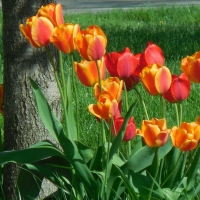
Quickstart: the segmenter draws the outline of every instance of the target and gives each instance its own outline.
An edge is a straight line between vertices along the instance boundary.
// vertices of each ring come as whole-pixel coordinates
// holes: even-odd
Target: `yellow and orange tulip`
[[[181,127],[176,127],[176,126],[171,129],[171,136],[172,142],[175,147],[180,149],[182,151],[189,151],[194,149],[197,147],[200,140],[200,126],[198,122],[194,122],[190,123],[183,122],[180,126]]]
[[[193,56],[188,56],[182,59],[181,63],[181,67],[182,71],[186,74],[190,81],[197,83],[200,83],[200,52],[197,52],[192,55]]]
[[[172,79],[170,71],[167,67],[160,64],[151,64],[153,65],[149,65],[143,69],[140,75],[141,80],[146,90],[152,95],[164,94],[170,87]]]
[[[74,41],[74,39],[79,31],[80,31],[80,26],[77,24],[65,23],[67,24],[58,25],[60,26],[55,27],[53,32],[50,38],[51,42],[52,43],[60,50],[65,53],[68,54],[75,50],[76,48]]]
[[[45,5],[47,6],[42,6],[38,11],[36,16],[40,17],[42,17],[40,16],[45,17],[50,20],[54,27],[58,26],[64,23],[63,13],[62,10],[62,6],[61,4],[57,4],[55,5],[54,3],[50,3],[50,4]]]
[[[123,80],[118,79],[120,78],[114,77],[110,77],[108,78],[104,81],[103,79],[101,83],[102,85],[102,91],[108,91],[112,94],[113,98],[117,100],[118,103],[119,101],[120,103],[121,99],[123,84]],[[96,83],[94,87],[94,93],[96,100],[98,100],[100,95],[101,95],[99,83]]]
[[[77,76],[82,84],[89,87],[94,86],[94,84],[98,82],[99,81],[99,77],[97,68],[97,64],[100,72],[100,78],[101,80],[105,79],[106,73],[106,68],[104,58],[101,59],[103,60],[98,60],[97,62],[93,61],[82,60],[80,63],[74,62],[74,66]]]
[[[110,92],[106,91],[103,91],[99,97],[96,105],[94,104],[92,104],[88,106],[88,110],[95,116],[99,119],[106,119],[113,118],[118,112],[118,103],[117,101]]]
[[[141,129],[139,132],[139,136],[140,134],[143,138],[146,144],[150,147],[159,147],[164,145],[167,141],[169,133],[169,131],[167,128],[166,119],[160,119],[154,118],[151,120],[143,120],[142,122]]]
[[[89,27],[85,29],[80,31],[75,38],[76,47],[83,59],[90,61],[91,60],[100,60],[104,55],[106,51],[107,39],[103,31],[100,27],[93,25],[94,26],[89,26]]]
[[[38,17],[34,16],[29,18],[28,18],[26,22],[26,25],[20,24],[20,30],[22,33],[24,35],[31,45],[37,48],[41,47],[46,46],[50,43],[50,37],[53,32],[54,27],[50,20],[44,17]]]

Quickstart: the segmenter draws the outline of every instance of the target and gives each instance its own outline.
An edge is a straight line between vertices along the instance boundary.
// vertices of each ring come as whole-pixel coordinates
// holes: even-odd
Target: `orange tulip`
[[[172,82],[170,87],[168,91],[165,93],[163,95],[164,98],[171,103],[174,103],[179,102],[184,100],[189,96],[190,90],[190,80],[189,82],[188,78],[185,73],[182,73],[179,77],[175,75],[172,75]]]
[[[0,84],[0,112],[4,117],[4,85],[2,84]]]
[[[99,97],[96,105],[94,104],[92,104],[88,106],[88,110],[95,116],[99,119],[106,119],[113,118],[118,112],[118,103],[117,101],[109,91],[103,91]]]
[[[45,5],[47,6],[42,6],[38,11],[36,16],[40,17],[42,17],[40,16],[45,17],[50,20],[54,27],[58,26],[64,23],[63,13],[62,10],[62,6],[61,4],[57,4],[55,5],[54,3],[50,3],[50,4]]]
[[[166,119],[160,119],[154,118],[151,120],[143,120],[142,123],[141,130],[139,133],[144,139],[145,143],[150,147],[158,147],[162,146],[166,143],[168,138],[169,132],[167,128],[166,121]]]
[[[74,25],[70,23],[65,23],[67,24],[58,25],[60,26],[55,27],[53,32],[50,38],[51,42],[60,50],[65,53],[68,54],[75,50],[76,48],[75,44],[74,43],[74,39],[79,31],[80,31],[80,26],[78,24]]]
[[[103,57],[102,60],[98,60],[97,63],[94,61],[90,61],[82,60],[80,63],[74,62],[74,67],[77,75],[79,79],[82,84],[89,87],[94,86],[94,84],[98,82],[99,80],[98,72],[97,67],[98,64],[98,66],[100,73],[100,77],[101,79],[105,79],[106,71],[105,62]]]
[[[149,65],[143,69],[141,74],[140,75],[141,80],[146,90],[152,95],[164,94],[170,87],[172,79],[170,71],[167,67],[160,64],[151,64],[153,65]]]
[[[94,26],[89,26],[87,29],[83,30],[76,35],[75,41],[77,49],[82,57],[86,60],[97,60],[101,59],[104,55],[106,51],[107,39],[103,31],[100,27],[93,25]]]
[[[171,129],[171,137],[173,145],[178,148],[182,151],[189,151],[194,149],[197,147],[200,140],[200,125],[196,122],[188,123],[184,122],[179,126],[181,127],[176,127],[176,126]]]
[[[127,126],[126,127],[125,133],[123,138],[123,142],[124,141],[126,142],[131,140],[135,137],[136,133],[136,126],[134,120],[134,119],[135,118],[131,117],[128,122]],[[115,130],[113,127],[112,132],[113,136],[116,137],[116,136],[119,132],[122,125],[124,121],[124,118],[121,117],[114,120],[114,122]]]
[[[108,78],[104,81],[103,79],[101,83],[102,85],[102,91],[108,91],[112,94],[113,98],[117,100],[117,102],[120,102],[121,100],[122,91],[123,85],[123,81],[116,77],[110,77]],[[99,83],[96,83],[94,87],[94,93],[96,100],[98,100],[100,95],[101,95],[100,90]]]
[[[197,52],[192,55],[193,56],[188,56],[182,59],[181,64],[181,68],[184,73],[188,76],[189,80],[196,83],[200,83],[200,52]]]
[[[30,43],[33,46],[37,48],[41,47],[46,46],[50,43],[50,37],[53,32],[54,27],[50,20],[44,17],[38,17],[34,16],[32,17],[31,17],[26,20],[26,25],[20,24],[20,30],[22,33]]]

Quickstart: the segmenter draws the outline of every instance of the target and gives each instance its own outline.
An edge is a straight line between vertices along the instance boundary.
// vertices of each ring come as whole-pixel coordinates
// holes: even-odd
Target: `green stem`
[[[163,96],[161,94],[161,98],[162,110],[162,117],[165,118],[166,117],[165,106],[165,101]]]
[[[182,152],[180,152],[179,156],[175,164],[175,165],[170,173],[161,185],[162,188],[164,185],[174,172],[177,166],[182,154]]]
[[[68,126],[67,127],[67,122],[66,118],[67,120],[67,115],[66,104],[64,95],[61,84],[58,77],[58,73],[54,62],[53,59],[53,58],[48,47],[46,46],[45,48],[47,52],[49,58],[52,66],[53,68],[54,75],[57,83],[58,88],[60,93],[63,106],[63,110],[65,119],[66,130]],[[67,132],[67,136],[68,138],[68,134]]]
[[[180,125],[182,122],[182,104],[180,102],[179,105],[180,108],[179,111],[180,109],[179,120]]]
[[[148,112],[147,111],[146,106],[142,97],[139,92],[136,88],[136,86],[134,89],[137,94],[138,95],[140,100],[141,100],[145,114],[146,119],[149,120]]]
[[[79,119],[78,104],[79,106],[78,102],[78,98],[77,89],[74,77],[75,77],[74,65],[73,65],[74,63],[73,54],[69,54],[71,55],[72,71],[72,81],[75,97],[75,103],[76,115],[76,119],[77,135],[77,139],[79,142]]]
[[[176,117],[176,122],[177,120],[176,124],[177,122],[177,126],[178,128],[180,124],[179,119],[179,114],[178,110],[177,103],[173,104],[175,105]]]
[[[128,98],[128,94],[125,82],[124,83],[124,88],[125,96],[126,108],[126,112],[128,112],[129,107]],[[126,145],[127,161],[131,153],[131,141],[128,141]]]
[[[63,60],[62,56],[62,52],[60,50],[59,52],[59,66],[61,75],[62,85],[63,90],[64,102],[66,102],[67,105],[66,91],[66,84],[64,72]]]
[[[158,173],[159,169],[159,165],[160,163],[158,159],[158,148],[156,148],[155,155],[156,163],[156,167],[155,171],[154,180],[151,181],[153,181],[151,186],[149,195],[148,200],[151,200],[151,197],[154,186]]]

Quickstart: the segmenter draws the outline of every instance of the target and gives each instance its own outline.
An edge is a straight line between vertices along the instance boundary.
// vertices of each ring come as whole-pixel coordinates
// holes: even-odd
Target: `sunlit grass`
[[[134,54],[139,53],[143,51],[148,41],[155,43],[163,49],[165,56],[165,65],[169,67],[172,73],[179,74],[181,73],[180,66],[180,60],[184,57],[200,50],[200,6],[191,6],[179,7],[175,6],[173,7],[143,8],[126,10],[120,9],[94,14],[95,13],[67,14],[65,16],[65,21],[80,24],[82,29],[90,25],[96,24],[102,28],[107,36],[108,40],[107,52],[123,50],[125,47],[129,47]],[[79,120],[81,129],[82,141],[90,145],[97,141],[97,137],[99,133],[99,124],[97,121],[87,110],[88,105],[95,102],[92,93],[92,88],[87,88],[83,86],[77,81],[80,99],[79,100]],[[200,114],[200,86],[196,84],[192,84],[190,97],[182,103],[183,105],[183,120],[189,122],[195,120]],[[150,118],[156,117],[161,118],[160,104],[161,104],[159,96],[153,97],[146,92],[140,83],[137,87],[145,101]],[[176,118],[174,105],[172,105],[166,102],[166,116],[169,128],[175,125]],[[145,117],[141,103],[139,101],[133,114],[138,128],[140,127],[141,120],[145,118]],[[138,97],[134,91],[129,91],[129,104],[133,103]],[[75,56],[75,59],[79,60],[79,56]]]

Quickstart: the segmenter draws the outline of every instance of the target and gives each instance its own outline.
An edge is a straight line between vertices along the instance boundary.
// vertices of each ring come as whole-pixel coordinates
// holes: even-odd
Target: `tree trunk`
[[[36,14],[38,9],[43,5],[52,2],[47,0],[2,0],[3,20],[3,39],[4,61],[4,107],[5,111],[4,120],[4,127],[5,139],[4,150],[13,150],[23,149],[39,141],[46,139],[50,139],[48,134],[39,118],[33,94],[29,80],[29,76],[38,83],[42,89],[50,104],[57,116],[60,116],[60,108],[59,103],[60,97],[53,74],[52,68],[44,49],[36,49],[30,45],[20,32],[19,27],[21,23],[25,23],[26,19]],[[4,167],[4,190],[7,200],[16,200],[15,188],[20,168],[14,164],[9,164]],[[57,55],[57,51],[54,48],[54,55]],[[41,195],[39,199],[43,199],[45,195]]]

